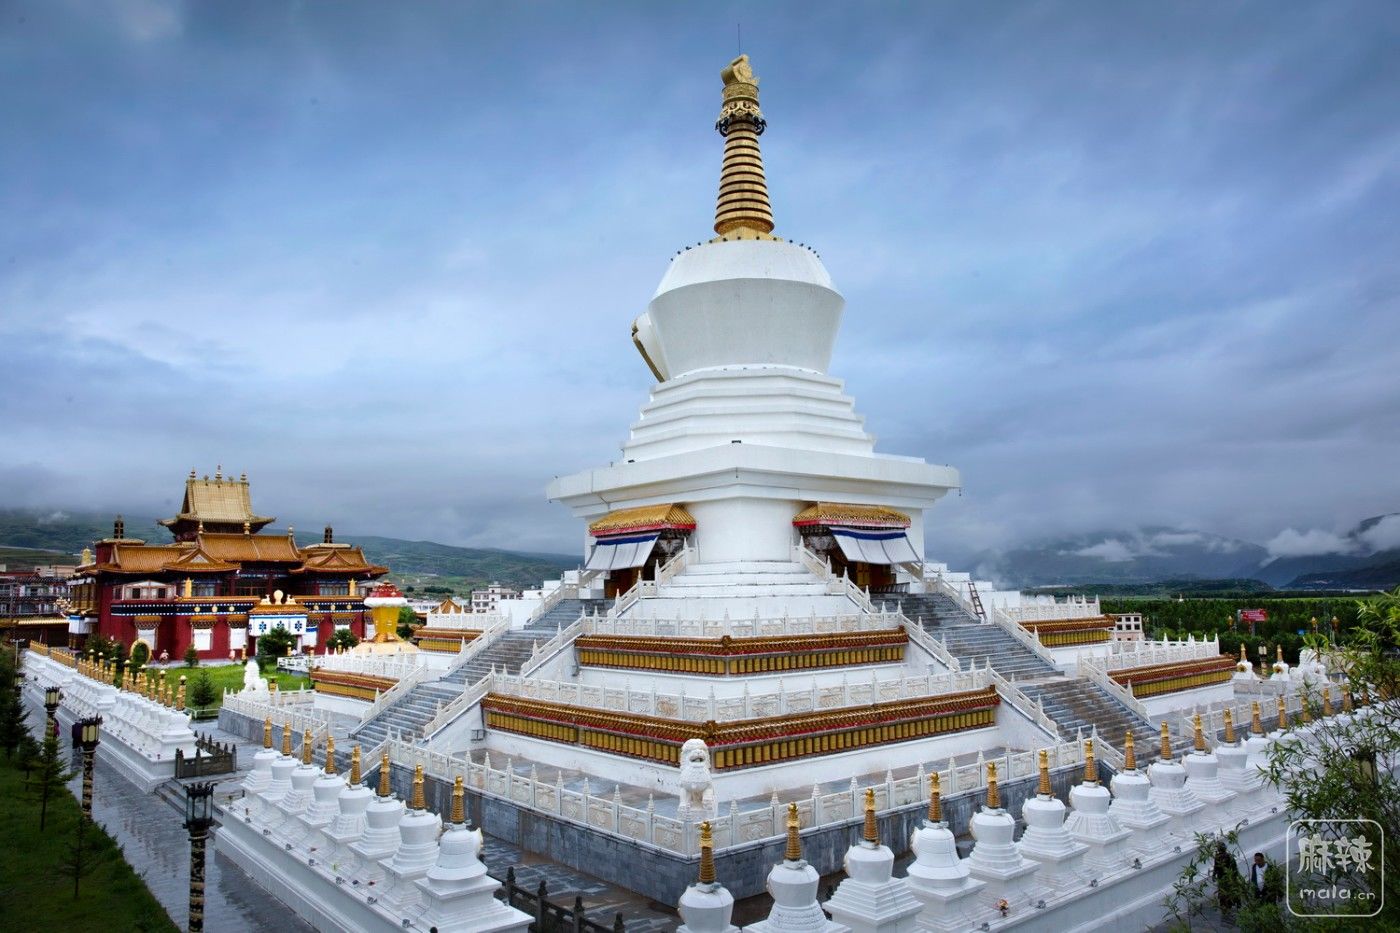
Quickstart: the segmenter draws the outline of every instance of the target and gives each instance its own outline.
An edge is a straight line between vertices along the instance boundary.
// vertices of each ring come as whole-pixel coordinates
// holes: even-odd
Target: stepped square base
[[[986,883],[969,877],[962,879],[957,886],[949,888],[920,883],[912,878],[909,883],[910,891],[924,906],[917,918],[920,928],[941,931],[965,930],[976,926],[980,919],[979,915],[987,912],[986,898],[982,896]]]

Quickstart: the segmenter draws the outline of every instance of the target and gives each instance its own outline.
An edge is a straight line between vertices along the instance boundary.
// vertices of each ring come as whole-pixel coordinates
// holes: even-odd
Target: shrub
[[[256,657],[261,668],[265,670],[271,668],[275,669],[277,659],[287,656],[287,651],[295,642],[295,636],[283,628],[275,628],[264,634],[258,636],[256,646]]]
[[[197,667],[199,663],[199,658],[198,651],[192,643],[187,649],[184,655],[184,662],[186,667],[191,668]]]
[[[148,646],[144,642],[136,641],[131,648],[129,658],[129,664],[133,671],[138,671],[146,665],[150,657],[150,651]]]
[[[348,629],[337,629],[328,640],[327,645],[331,650],[348,649],[353,648],[359,643],[359,639]]]
[[[213,706],[218,698],[217,690],[206,670],[200,670],[189,684],[187,702],[189,706],[201,709]]]

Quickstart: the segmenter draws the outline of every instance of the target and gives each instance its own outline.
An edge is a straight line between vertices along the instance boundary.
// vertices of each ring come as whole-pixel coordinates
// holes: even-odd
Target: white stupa
[[[753,933],[850,933],[849,928],[828,919],[817,899],[820,877],[817,871],[802,858],[798,809],[796,803],[790,803],[786,822],[787,840],[784,860],[770,870],[765,888],[774,902],[767,919],[744,928]]]
[[[1083,880],[1083,861],[1089,847],[1074,838],[1065,825],[1067,808],[1054,794],[1050,779],[1047,752],[1041,749],[1038,756],[1039,780],[1037,792],[1023,803],[1021,814],[1026,826],[1017,847],[1023,856],[1039,863],[1042,868],[1035,878],[1039,884],[1064,888],[1076,885]]]
[[[971,918],[979,909],[978,896],[986,883],[971,878],[968,863],[959,857],[954,836],[943,819],[939,773],[935,771],[930,774],[930,801],[927,819],[911,835],[911,849],[915,854],[915,861],[908,866],[907,877],[911,893],[925,905],[918,922],[927,929],[948,931],[966,929],[977,924]]]
[[[1168,725],[1164,720],[1161,725],[1160,758],[1148,768],[1148,776],[1151,782],[1151,799],[1159,810],[1172,818],[1174,831],[1190,831],[1194,829],[1198,817],[1206,808],[1206,804],[1198,798],[1186,784],[1187,774],[1185,767],[1173,758]]]
[[[1092,740],[1085,741],[1085,768],[1083,781],[1070,790],[1070,803],[1072,810],[1065,822],[1065,827],[1076,840],[1086,845],[1088,849],[1084,859],[1086,873],[1095,878],[1127,868],[1129,860],[1127,855],[1132,831],[1122,826],[1110,812],[1112,801],[1109,789],[1100,783]]]
[[[1124,767],[1111,779],[1112,802],[1108,812],[1119,824],[1134,832],[1129,841],[1130,851],[1139,859],[1152,855],[1156,850],[1162,837],[1168,830],[1172,818],[1157,807],[1151,796],[1151,782],[1147,775],[1137,767],[1134,737],[1130,730],[1125,736]]]

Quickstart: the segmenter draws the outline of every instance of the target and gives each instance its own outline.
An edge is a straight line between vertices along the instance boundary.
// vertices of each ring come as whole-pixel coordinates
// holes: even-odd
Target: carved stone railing
[[[1193,638],[1183,641],[1151,641],[1117,642],[1110,645],[1107,655],[1102,658],[1104,669],[1108,671],[1212,658],[1220,655],[1218,635],[1211,639],[1198,641]]]
[[[642,598],[657,595],[659,586],[668,582],[687,566],[693,552],[687,542],[672,558],[665,562],[657,565],[653,580],[638,579],[631,588],[616,598],[613,606],[608,609],[607,617],[613,619],[620,617]]]
[[[543,645],[535,645],[529,658],[523,662],[519,674],[523,676],[528,676],[545,664],[553,657],[573,643],[584,630],[584,619],[581,617],[569,626],[559,629],[553,637]]]
[[[623,618],[619,619],[598,615],[584,616],[584,634],[629,636],[711,638],[727,636],[737,638],[824,634],[878,630],[897,627],[904,618],[897,610],[881,610],[876,612],[829,616],[786,616],[779,618],[730,619],[726,616],[718,620],[688,619]]]
[[[1034,603],[1013,607],[1000,608],[1011,620],[1031,628],[1036,621],[1062,621],[1102,617],[1098,596],[1090,600],[1078,597],[1071,597],[1066,600],[1049,603]]]
[[[430,741],[443,729],[480,702],[485,695],[493,690],[496,675],[488,674],[475,684],[468,688],[464,692],[438,711],[422,728],[422,736],[425,741]]]
[[[415,687],[421,683],[434,678],[440,674],[425,666],[421,666],[401,679],[390,689],[379,695],[364,712],[361,716],[360,725],[367,723],[388,707],[410,692]]]
[[[358,674],[398,680],[411,674],[419,668],[416,654],[399,657],[380,655],[348,654],[315,656],[310,667],[311,672],[319,670]]]
[[[989,621],[1011,634],[1016,640],[1053,667],[1058,667],[1058,661],[1051,651],[1047,648],[1033,632],[1027,630],[1007,616],[1005,610],[994,606],[990,613]]]
[[[323,742],[329,730],[328,716],[314,708],[314,696],[308,696],[305,700],[295,695],[300,693],[313,694],[313,691],[280,691],[267,701],[257,700],[235,693],[226,693],[223,700],[223,709],[260,721],[270,719],[276,728],[288,724],[299,740],[307,729],[311,729],[313,741]]]
[[[876,612],[875,607],[868,592],[862,589],[851,581],[844,574],[839,576],[834,573],[828,563],[804,545],[799,543],[792,546],[793,560],[799,563],[826,583],[828,595],[845,595],[866,612]]]
[[[1151,718],[1145,705],[1132,694],[1131,690],[1113,680],[1102,663],[1104,659],[1096,657],[1080,655],[1077,662],[1077,670],[1079,674],[1089,680],[1114,699],[1142,718],[1151,722]]]

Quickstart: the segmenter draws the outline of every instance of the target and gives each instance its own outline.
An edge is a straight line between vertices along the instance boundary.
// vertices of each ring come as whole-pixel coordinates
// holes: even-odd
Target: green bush
[[[359,639],[348,629],[338,629],[332,634],[327,643],[328,647],[332,650],[346,649],[347,650],[354,647],[359,643]]]
[[[137,641],[131,647],[129,658],[129,665],[134,672],[138,671],[146,665],[150,657],[150,651],[147,645],[143,642]]]
[[[287,630],[280,628],[275,628],[264,634],[258,636],[256,644],[256,657],[260,667],[264,670],[275,669],[277,660],[287,655],[289,649],[295,642],[295,637]]]
[[[201,669],[189,684],[188,688],[187,705],[194,708],[203,709],[213,706],[218,699],[218,693],[207,671]]]
[[[186,667],[191,668],[197,667],[199,663],[199,658],[198,651],[192,643],[187,649],[184,655],[184,662]]]

